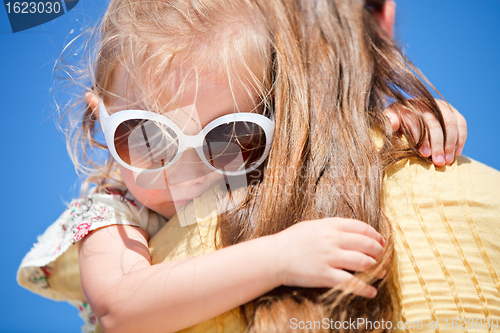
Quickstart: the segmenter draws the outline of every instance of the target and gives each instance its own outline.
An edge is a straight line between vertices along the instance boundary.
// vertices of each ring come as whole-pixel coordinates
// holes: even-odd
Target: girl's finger
[[[383,246],[378,242],[373,239],[368,237],[364,235],[353,233],[343,233],[342,237],[339,243],[339,247],[344,250],[355,251],[369,256],[376,260],[378,260],[382,257],[384,250]]]
[[[431,149],[430,144],[429,137],[427,134],[420,148],[419,149],[420,154],[424,157],[429,157],[431,154]]]
[[[397,113],[394,111],[395,105],[393,104],[384,110],[384,113],[391,123],[392,128],[393,132],[397,132],[399,129],[401,125],[400,119]]]
[[[373,258],[357,251],[353,251],[343,250],[340,255],[335,256],[335,260],[331,262],[331,267],[339,269],[345,269],[351,271],[359,272],[363,272],[367,270],[373,266],[377,264],[377,261]]]
[[[420,133],[421,135],[418,119],[415,114],[414,114],[404,107],[399,107],[399,111],[400,111],[398,115],[399,119],[400,122],[405,124],[409,129],[412,135],[415,142],[418,142],[420,138]]]
[[[327,218],[327,220],[331,220],[332,224],[337,230],[346,232],[347,233],[355,233],[359,234],[364,235],[376,241],[384,247],[385,241],[379,233],[372,227],[366,223],[358,220],[345,218]]]
[[[343,270],[335,269],[331,269],[331,279],[330,286],[334,287],[340,290],[344,290],[353,287],[352,294],[368,298],[372,298],[376,296],[377,291],[374,287],[363,282],[355,277],[351,274]]]
[[[418,123],[414,118],[413,116],[407,116],[404,121],[405,123],[408,127],[409,128],[415,142],[418,143],[418,142],[420,138],[420,127]]]
[[[432,113],[426,112],[423,115],[428,127],[432,154],[432,158],[433,162],[436,166],[444,166],[446,163],[444,156],[444,138],[442,128],[435,116]]]
[[[384,109],[384,114],[388,117],[391,122],[392,128],[394,132],[398,131],[403,123],[409,128],[411,132],[415,142],[418,142],[420,135],[420,129],[417,117],[405,107],[398,104],[391,104],[385,111]]]
[[[459,134],[458,131],[457,118],[456,114],[452,108],[448,104],[443,101],[437,101],[437,103],[440,108],[446,124],[446,143],[444,149],[445,159],[447,164],[451,165],[453,162]]]

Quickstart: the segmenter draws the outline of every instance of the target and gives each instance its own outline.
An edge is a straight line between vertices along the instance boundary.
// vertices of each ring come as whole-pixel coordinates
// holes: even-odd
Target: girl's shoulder
[[[33,292],[55,300],[86,301],[80,290],[77,248],[76,244],[90,232],[96,229],[112,225],[129,225],[139,227],[147,231],[152,236],[167,223],[166,219],[137,202],[126,188],[114,186],[100,189],[93,188],[85,196],[72,200],[58,219],[47,228],[21,262],[17,275],[18,283]]]

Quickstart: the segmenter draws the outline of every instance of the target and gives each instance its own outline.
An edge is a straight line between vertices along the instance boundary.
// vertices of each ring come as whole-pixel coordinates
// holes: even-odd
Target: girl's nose
[[[207,179],[208,175],[214,172],[202,162],[195,149],[193,148],[188,148],[184,153],[179,160],[166,170],[166,175],[169,186],[177,185],[184,187],[188,187],[198,183],[204,183]]]

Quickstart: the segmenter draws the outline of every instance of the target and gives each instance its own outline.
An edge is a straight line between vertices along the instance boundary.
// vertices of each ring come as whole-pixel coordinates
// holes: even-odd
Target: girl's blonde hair
[[[195,80],[202,74],[209,74],[212,82],[229,84],[231,88],[242,87],[249,96],[259,95],[260,101],[256,108],[269,110],[270,63],[269,59],[270,45],[265,25],[251,1],[218,0],[214,1],[197,0],[193,1],[121,0],[111,2],[101,22],[92,32],[83,57],[91,60],[80,69],[76,70],[73,64],[64,64],[61,58],[58,72],[71,73],[72,81],[86,82],[81,97],[62,114],[67,120],[67,144],[70,155],[77,170],[87,176],[82,191],[86,190],[91,183],[105,187],[114,183],[123,184],[115,163],[109,156],[103,163],[102,149],[107,150],[106,146],[97,140],[99,129],[95,112],[87,104],[83,97],[86,92],[92,92],[107,103],[118,97],[113,93],[117,70],[122,67],[128,75],[127,86],[148,109],[162,112],[173,105],[165,104],[165,100],[175,100],[171,89],[180,82],[176,93],[180,95],[188,82]]]
[[[388,277],[377,281],[376,276],[393,262],[393,240],[390,225],[381,209],[382,176],[387,167],[404,158],[418,155],[415,147],[420,145],[427,132],[420,109],[425,108],[434,113],[444,129],[443,118],[430,92],[417,76],[419,72],[403,55],[392,39],[379,26],[374,14],[384,5],[382,0],[118,0],[111,3],[98,31],[97,53],[91,68],[92,90],[106,101],[112,98],[113,73],[120,65],[126,69],[136,93],[152,108],[163,109],[158,97],[168,93],[168,79],[173,65],[193,68],[193,73],[208,71],[216,79],[244,85],[249,93],[255,91],[266,106],[273,105],[276,125],[272,147],[266,163],[250,176],[254,180],[239,205],[232,204],[230,198],[221,198],[217,232],[221,236],[220,247],[275,233],[301,221],[335,216],[361,220],[377,229],[388,242],[384,257],[376,267],[357,276],[378,288],[375,299],[355,297],[348,290],[281,287],[241,307],[246,317],[251,332],[291,332],[290,319],[317,321],[327,317],[339,321],[362,317],[369,321],[393,320],[394,308]],[[92,163],[92,148],[106,148],[96,141],[96,116],[87,106],[80,125],[69,137],[70,152],[76,165]],[[403,127],[403,136],[393,135],[383,112],[388,100],[397,101],[410,110],[418,120],[422,129],[419,143],[414,142],[407,128]],[[113,172],[115,164],[109,157],[107,162],[95,166],[88,180],[103,185],[120,180]],[[383,146],[377,151],[372,136],[374,131],[380,134]],[[358,327],[355,331],[368,331]]]

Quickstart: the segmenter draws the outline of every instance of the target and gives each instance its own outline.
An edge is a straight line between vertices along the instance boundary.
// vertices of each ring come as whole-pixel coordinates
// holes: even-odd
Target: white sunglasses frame
[[[246,174],[254,170],[263,163],[269,152],[274,134],[274,129],[275,125],[273,112],[270,119],[258,113],[238,112],[222,116],[213,120],[208,124],[196,135],[185,135],[173,121],[166,117],[154,112],[141,110],[125,110],[114,113],[111,116],[106,109],[103,100],[100,98],[99,107],[99,119],[108,149],[114,159],[122,166],[132,171],[144,173],[154,173],[165,170],[179,160],[185,151],[189,148],[194,148],[203,163],[212,170],[221,174],[229,176],[234,176]],[[114,142],[114,135],[116,130],[121,123],[132,119],[136,119],[151,120],[166,125],[175,132],[179,140],[179,146],[175,156],[171,161],[160,168],[152,169],[145,169],[132,166],[128,164],[120,158],[116,150]],[[219,125],[238,121],[246,121],[254,123],[260,126],[264,130],[266,138],[266,147],[263,155],[251,168],[238,171],[226,171],[218,169],[211,165],[203,153],[203,142],[206,134]]]

